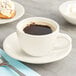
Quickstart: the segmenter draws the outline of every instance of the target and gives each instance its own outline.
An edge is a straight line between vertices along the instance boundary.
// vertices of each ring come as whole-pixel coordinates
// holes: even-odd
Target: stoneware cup
[[[32,56],[45,56],[52,52],[52,50],[54,47],[53,46],[55,43],[55,41],[59,33],[59,24],[55,21],[51,19],[40,17],[30,17],[32,18],[27,18],[23,20],[18,23],[16,29],[17,27],[17,34],[20,45],[23,50],[23,51]],[[37,24],[42,24],[43,26],[46,25],[52,28],[53,32],[49,34],[43,35],[34,35],[28,34],[23,31],[24,28],[30,24],[32,23],[35,22]]]

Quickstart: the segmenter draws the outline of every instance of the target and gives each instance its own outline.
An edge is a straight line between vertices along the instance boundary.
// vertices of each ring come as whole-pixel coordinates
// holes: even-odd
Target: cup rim
[[[52,35],[55,33],[59,32],[59,24],[54,20],[49,18],[41,17],[31,17],[24,19],[19,22],[16,27],[17,31],[18,31],[25,35],[26,34],[26,35],[34,37],[42,37]],[[56,26],[56,30],[53,32],[48,34],[42,35],[33,35],[31,34],[25,33],[22,31],[20,31],[18,27],[22,24],[21,23],[27,20],[32,19],[33,18],[38,18],[45,19],[45,20],[53,22]],[[44,20],[44,22],[45,22],[45,21]]]

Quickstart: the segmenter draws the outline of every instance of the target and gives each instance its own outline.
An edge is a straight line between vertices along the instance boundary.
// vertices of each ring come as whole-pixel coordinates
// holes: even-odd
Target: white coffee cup
[[[23,20],[18,23],[16,29],[17,27],[17,34],[20,45],[23,50],[23,51],[32,56],[43,56],[48,55],[51,51],[52,53],[53,46],[55,43],[55,41],[59,33],[59,24],[53,20],[51,19],[40,17],[30,17],[32,18],[27,18]],[[50,27],[52,28],[53,32],[49,34],[43,35],[33,35],[25,33],[23,30],[25,27],[32,23],[33,22],[37,23],[35,24],[40,24],[45,25],[45,24]]]

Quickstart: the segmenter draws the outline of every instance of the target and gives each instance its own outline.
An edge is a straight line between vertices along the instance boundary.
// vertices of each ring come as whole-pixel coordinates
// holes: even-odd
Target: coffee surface
[[[52,33],[52,29],[47,25],[37,24],[33,23],[31,24],[30,24],[23,29],[24,32],[32,35],[45,35],[51,33]]]

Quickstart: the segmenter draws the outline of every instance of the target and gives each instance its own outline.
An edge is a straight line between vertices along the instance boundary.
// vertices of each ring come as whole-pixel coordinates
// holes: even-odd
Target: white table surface
[[[3,45],[2,45],[5,38],[10,34],[16,31],[16,26],[19,21],[25,18],[37,16],[40,16],[50,18],[56,20],[60,25],[60,32],[62,32],[66,33],[72,37],[73,41],[73,48],[71,52],[67,57],[62,60],[55,62],[47,64],[37,65],[25,63],[23,63],[27,65],[39,73],[43,76],[76,76],[76,26],[73,25],[68,23],[68,22],[64,20],[64,19],[61,15],[58,10],[59,5],[65,1],[67,0],[13,0],[20,3],[24,6],[25,10],[25,13],[23,17],[18,20],[14,22],[0,25],[0,48],[3,48]]]

